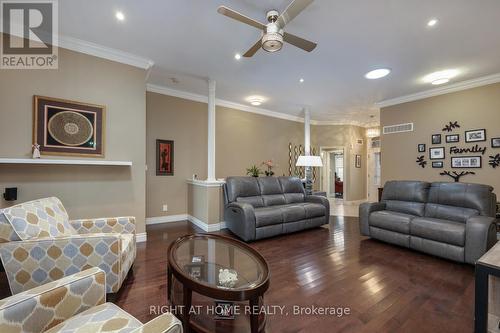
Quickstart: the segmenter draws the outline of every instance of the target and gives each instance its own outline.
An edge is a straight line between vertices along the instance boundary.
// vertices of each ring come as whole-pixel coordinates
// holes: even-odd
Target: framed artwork
[[[426,150],[426,144],[418,144],[418,152],[425,152]]]
[[[361,168],[361,155],[355,155],[355,167],[357,168]]]
[[[460,141],[460,135],[458,134],[453,134],[451,135],[446,135],[446,143],[456,143]]]
[[[500,148],[500,138],[492,138],[491,141],[491,147],[494,148]]]
[[[465,142],[477,142],[486,141],[486,130],[484,129],[477,129],[479,130],[474,130],[466,131],[465,134]]]
[[[443,168],[444,166],[444,165],[443,161],[434,161],[436,162],[432,162],[432,168]]]
[[[429,158],[432,160],[440,159],[444,159],[445,157],[445,148],[443,147],[438,147],[434,148],[430,148],[429,151]]]
[[[40,96],[34,96],[33,144],[37,144],[40,146],[39,150],[42,155],[64,155],[71,156],[104,157],[105,135],[105,116],[106,110],[105,106],[84,103]]]
[[[441,134],[434,134],[433,136],[432,134],[431,140],[432,144],[441,144],[442,140],[441,138],[442,138]]]
[[[469,156],[467,157],[452,157],[451,160],[451,167],[454,168],[481,168],[482,166],[482,161],[481,156]]]
[[[164,140],[156,139],[156,176],[174,176],[174,141],[170,140]]]

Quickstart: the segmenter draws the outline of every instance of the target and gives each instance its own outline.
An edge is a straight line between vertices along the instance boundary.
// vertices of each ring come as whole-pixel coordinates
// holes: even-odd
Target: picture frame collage
[[[434,145],[449,144],[456,144],[461,142],[461,134],[457,133],[441,134],[431,134],[431,146],[427,149],[426,143],[421,143],[417,145],[417,153],[423,153],[428,152],[432,168],[442,169],[445,165],[446,153],[446,147],[442,146],[436,146]],[[475,169],[482,168],[483,161],[481,155],[477,155],[473,156],[451,156],[450,163],[451,168],[462,169]],[[463,141],[468,144],[486,142],[487,138],[486,129],[481,129],[466,130],[463,134]],[[493,137],[491,140],[491,148],[500,148],[500,137]],[[455,128],[459,128],[458,122],[453,123],[449,122],[454,126],[446,126],[443,131],[451,132]]]

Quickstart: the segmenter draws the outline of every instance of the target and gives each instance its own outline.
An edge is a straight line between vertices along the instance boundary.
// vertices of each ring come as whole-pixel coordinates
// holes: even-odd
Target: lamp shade
[[[321,167],[323,166],[322,161],[320,156],[299,156],[297,160],[296,166],[315,167]]]

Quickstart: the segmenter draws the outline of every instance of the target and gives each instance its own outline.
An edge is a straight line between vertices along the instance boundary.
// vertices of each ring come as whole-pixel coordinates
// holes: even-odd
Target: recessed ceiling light
[[[427,75],[423,78],[423,82],[427,83],[431,83],[434,85],[438,85],[447,83],[453,78],[457,76],[460,72],[459,70],[455,69],[448,69],[446,70],[438,71]]]
[[[300,78],[299,82],[302,83],[304,82],[304,79],[302,78]]]
[[[259,106],[263,103],[265,99],[263,97],[259,96],[250,96],[246,99],[251,105],[255,106]]]
[[[119,11],[117,11],[115,15],[115,16],[119,21],[123,21],[125,20],[125,16],[123,12]]]
[[[370,79],[377,79],[382,78],[388,75],[391,71],[390,69],[386,68],[381,68],[379,69],[373,70],[365,74],[365,78]]]
[[[443,79],[438,79],[431,82],[432,85],[439,85],[447,83],[451,80],[447,78],[441,78]]]
[[[237,53],[236,53],[234,57],[236,60],[240,60],[241,58],[241,54]]]
[[[432,27],[436,26],[439,21],[437,21],[439,20],[434,18],[430,20],[429,20],[427,24],[428,27]]]

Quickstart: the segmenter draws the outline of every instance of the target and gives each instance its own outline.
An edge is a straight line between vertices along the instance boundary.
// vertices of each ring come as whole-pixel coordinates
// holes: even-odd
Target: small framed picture
[[[432,144],[441,144],[442,140],[441,138],[442,138],[441,134],[436,134],[432,135]]]
[[[494,148],[500,148],[500,138],[492,138],[491,141],[491,147]]]
[[[174,176],[174,141],[170,140],[164,140],[156,139],[156,176]]]
[[[454,168],[481,168],[482,166],[482,160],[481,156],[469,156],[467,157],[452,157],[451,160],[451,167]]]
[[[418,152],[425,152],[426,150],[426,144],[418,144]]]
[[[453,134],[451,135],[446,135],[446,143],[456,143],[460,141],[460,135],[458,134]]]
[[[444,165],[443,161],[434,161],[436,162],[432,162],[432,168],[443,168],[444,166]]]
[[[465,142],[477,142],[486,141],[486,130],[484,129],[477,129],[479,130],[474,130],[466,131],[465,134]]]
[[[445,148],[443,147],[438,147],[434,148],[430,148],[429,151],[429,158],[432,160],[440,159],[444,159],[445,157]]]
[[[361,155],[355,155],[355,167],[357,168],[361,168]]]

